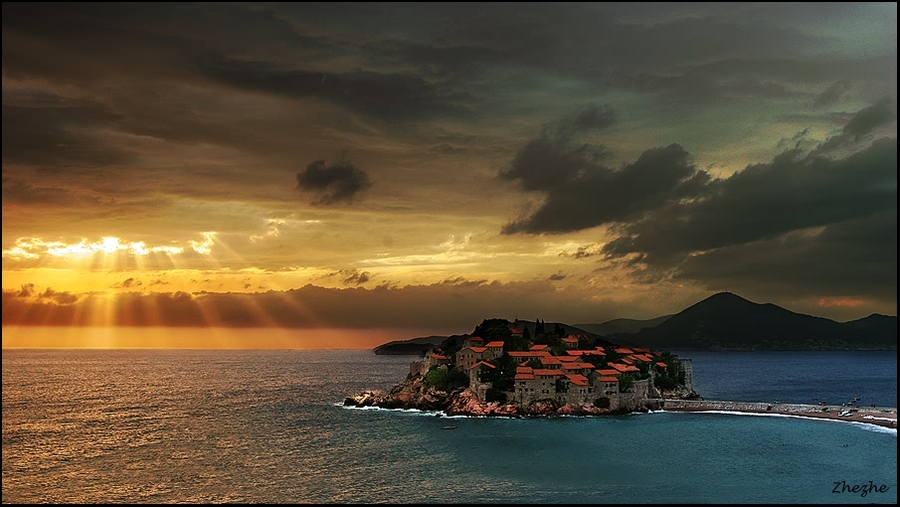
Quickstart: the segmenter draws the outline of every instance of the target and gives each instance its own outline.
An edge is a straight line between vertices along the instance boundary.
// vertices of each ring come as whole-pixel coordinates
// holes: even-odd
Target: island
[[[518,417],[533,416],[620,414],[661,409],[665,399],[687,400],[700,398],[691,386],[692,368],[690,359],[683,359],[668,351],[656,351],[642,347],[623,347],[586,333],[568,335],[565,327],[557,325],[548,330],[542,322],[536,322],[534,337],[526,327],[504,319],[486,319],[470,334],[450,337],[436,347],[428,349],[421,358],[412,362],[406,378],[388,392],[367,391],[345,399],[345,405],[438,411],[448,415],[503,416]]]
[[[617,415],[658,410],[668,411],[779,415],[855,422],[897,428],[897,407],[868,407],[704,400],[692,387],[692,361],[667,351],[656,351],[646,347],[622,346],[590,333],[568,333],[573,327],[556,325],[548,330],[542,321],[535,321],[533,337],[528,327],[503,319],[486,319],[470,334],[447,337],[440,345],[432,347],[411,363],[406,378],[387,392],[370,390],[345,398],[343,406],[433,411],[440,415],[530,417]]]

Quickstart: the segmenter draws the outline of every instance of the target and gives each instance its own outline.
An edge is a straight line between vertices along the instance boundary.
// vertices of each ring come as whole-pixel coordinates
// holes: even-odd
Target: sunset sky
[[[2,3],[2,277],[4,326],[134,326],[378,330],[404,335],[467,333],[485,317],[595,324],[618,317],[647,319],[679,311],[723,289],[755,301],[840,321],[897,312],[897,3],[762,3],[248,4]]]

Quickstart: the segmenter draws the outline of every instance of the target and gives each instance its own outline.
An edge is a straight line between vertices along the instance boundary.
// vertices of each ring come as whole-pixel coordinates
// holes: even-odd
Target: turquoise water
[[[373,356],[370,351],[152,351],[6,350],[3,354],[3,502],[134,503],[213,502],[386,503],[895,503],[897,498],[897,432],[865,425],[786,418],[678,413],[654,413],[602,418],[510,419],[447,418],[418,412],[344,408],[342,398],[366,389],[389,389],[407,373],[410,356]],[[824,354],[811,361],[774,361],[770,358],[722,353],[693,354],[696,386],[707,398],[736,398],[751,382],[734,378],[749,372],[766,378],[780,398],[793,391],[806,393],[803,382],[821,385],[822,379],[803,380],[808,369],[841,376],[841,363],[852,369],[855,359]],[[896,402],[896,354],[880,353],[894,360],[867,362],[872,378],[892,377]],[[834,482],[886,486],[884,493],[833,493]],[[719,383],[705,376],[712,363],[733,375]],[[851,388],[878,392],[884,388],[878,380]],[[756,360],[757,368],[741,367]]]

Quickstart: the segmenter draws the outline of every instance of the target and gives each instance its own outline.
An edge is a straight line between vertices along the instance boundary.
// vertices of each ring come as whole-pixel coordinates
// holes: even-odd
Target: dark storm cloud
[[[368,189],[371,185],[368,175],[365,171],[348,161],[340,160],[333,165],[327,166],[324,159],[312,162],[304,171],[297,174],[298,189],[313,193],[319,197],[312,203],[317,204],[331,204],[344,201],[350,201],[360,193]]]
[[[297,98],[317,98],[346,106],[353,110],[379,118],[407,119],[438,114],[454,114],[462,111],[456,104],[467,95],[441,92],[432,84],[413,74],[381,73],[366,71],[340,74],[281,68],[265,63],[224,60],[211,63],[203,69],[203,73],[213,80],[246,90],[265,92]]]
[[[715,249],[699,255],[687,257],[678,269],[678,279],[699,281],[714,291],[739,286],[748,291],[775,293],[801,298],[810,294],[833,297],[873,297],[889,301],[896,297],[897,262],[897,220],[896,209],[863,218],[832,224],[817,234],[788,234],[775,238]]]
[[[864,108],[847,123],[850,132],[842,133],[807,154],[795,149],[780,154],[772,162],[752,165],[728,178],[708,182],[704,199],[670,203],[639,220],[619,224],[613,229],[620,237],[604,246],[603,253],[610,259],[626,259],[648,282],[675,273],[676,278],[701,280],[717,291],[728,283],[770,288],[782,285],[810,293],[859,294],[866,293],[884,295],[896,289],[896,244],[897,138],[883,137],[843,158],[834,157],[832,148],[846,145],[846,138],[858,136],[889,120],[882,105]]]
[[[625,224],[619,231],[622,236],[604,246],[604,252],[614,258],[634,253],[642,254],[644,263],[665,262],[691,252],[742,244],[773,238],[792,231],[838,223],[896,208],[896,139],[882,139],[868,148],[845,159],[833,159],[814,155],[800,156],[794,151],[786,152],[769,163],[750,166],[726,179],[710,182],[706,199],[693,202],[673,204],[638,221]]]
[[[105,127],[116,121],[119,117],[106,108],[97,104],[68,104],[58,103],[41,106],[21,106],[2,104],[2,159],[4,163],[16,163],[50,167],[99,167],[120,164],[131,159],[128,154],[104,142],[92,132],[96,129]]]
[[[867,134],[877,127],[888,123],[896,118],[896,114],[891,108],[890,99],[883,99],[877,103],[862,110],[857,113],[844,128],[842,132],[855,136],[859,136]]]
[[[612,111],[592,108],[566,121],[554,130],[545,128],[540,137],[529,142],[518,152],[510,167],[499,175],[501,179],[519,182],[525,190],[542,191],[547,193],[546,199],[540,208],[530,216],[508,224],[503,229],[503,234],[524,233],[557,233],[575,231],[611,223],[632,220],[673,200],[695,198],[701,194],[709,177],[691,163],[689,154],[677,144],[647,150],[633,163],[618,169],[612,169],[605,164],[606,153],[602,147],[576,142],[575,132],[584,127],[604,127],[612,124]]]
[[[844,97],[851,88],[851,84],[844,80],[837,81],[816,97],[813,103],[813,107],[821,107],[830,106],[834,104]]]
[[[616,120],[616,113],[609,106],[590,105],[583,110],[554,124],[543,127],[540,137],[530,141],[519,151],[510,167],[499,174],[501,179],[511,181],[518,180],[525,190],[549,190],[581,177],[596,168],[608,155],[602,146],[592,146],[585,143],[578,144],[578,134],[592,130],[601,130],[614,124]]]

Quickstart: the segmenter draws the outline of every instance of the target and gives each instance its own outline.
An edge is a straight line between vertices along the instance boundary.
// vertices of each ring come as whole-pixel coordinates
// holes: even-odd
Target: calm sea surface
[[[417,412],[343,408],[343,398],[366,389],[389,389],[406,375],[411,356],[377,356],[365,351],[33,350],[3,350],[2,369],[2,497],[3,503],[159,503],[284,502],[307,503],[753,503],[897,503],[897,431],[857,424],[773,417],[714,414],[658,413],[599,418],[511,419],[446,418]],[[693,357],[695,389],[707,399],[814,403],[814,397],[838,403],[859,396],[861,405],[897,406],[897,364],[895,352],[681,352],[682,357]],[[887,488],[883,493],[832,493],[840,480],[849,486],[873,483]]]

